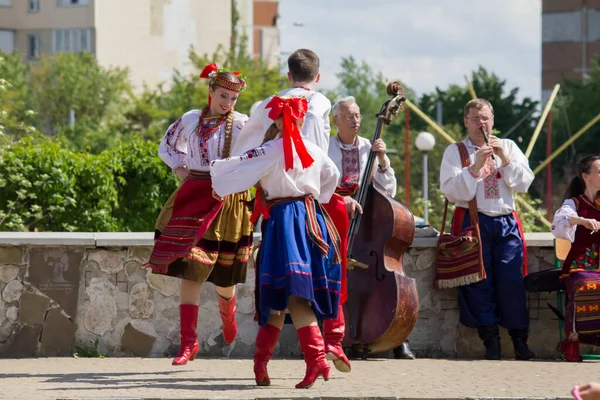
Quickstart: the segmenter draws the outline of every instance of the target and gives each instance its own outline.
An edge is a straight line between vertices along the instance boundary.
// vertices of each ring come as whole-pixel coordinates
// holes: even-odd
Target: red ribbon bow
[[[303,168],[307,168],[313,164],[314,160],[307,151],[299,130],[296,121],[304,117],[308,109],[308,101],[304,98],[283,98],[276,96],[271,99],[265,108],[271,108],[268,115],[270,119],[275,120],[283,114],[283,123],[282,134],[284,150],[285,170],[293,169],[293,154],[292,143],[295,148]]]

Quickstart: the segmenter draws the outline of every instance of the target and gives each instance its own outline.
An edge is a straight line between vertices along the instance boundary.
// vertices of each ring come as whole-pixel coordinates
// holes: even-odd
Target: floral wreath
[[[221,66],[220,68],[214,63],[211,64],[206,66],[200,74],[200,78],[209,79],[209,84],[219,86],[231,91],[240,92],[244,91],[247,87],[246,78],[239,72],[235,71],[231,73],[239,78],[240,82],[233,82],[223,78],[217,74],[224,72],[230,72]]]

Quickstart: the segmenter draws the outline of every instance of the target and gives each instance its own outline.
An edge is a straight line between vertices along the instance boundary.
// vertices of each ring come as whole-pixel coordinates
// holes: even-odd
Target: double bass
[[[363,214],[357,213],[350,223],[347,248],[348,260],[347,282],[348,298],[344,306],[346,329],[343,345],[355,352],[362,352],[362,358],[366,359],[369,354],[378,353],[390,350],[402,344],[408,337],[416,324],[418,311],[418,297],[415,280],[406,276],[403,269],[403,254],[413,241],[415,229],[414,217],[408,208],[393,198],[378,184],[373,179],[373,172],[376,154],[371,151],[355,199],[362,206]],[[384,124],[389,125],[393,117],[402,109],[405,99],[402,87],[399,82],[390,82],[386,88],[390,97],[382,106],[377,116],[377,123],[372,142],[380,138]]]

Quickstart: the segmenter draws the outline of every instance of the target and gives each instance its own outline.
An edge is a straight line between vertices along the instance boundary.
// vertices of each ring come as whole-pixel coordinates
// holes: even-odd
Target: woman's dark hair
[[[578,164],[577,167],[577,174],[572,180],[566,192],[565,199],[569,199],[580,195],[584,193],[586,188],[582,177],[583,173],[590,174],[592,165],[595,161],[600,160],[600,156],[596,155],[584,157]]]

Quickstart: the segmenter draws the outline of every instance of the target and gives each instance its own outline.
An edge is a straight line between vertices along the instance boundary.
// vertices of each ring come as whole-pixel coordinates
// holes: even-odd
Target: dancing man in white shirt
[[[515,143],[507,139],[500,139],[491,134],[494,124],[493,106],[486,99],[473,99],[464,106],[464,123],[469,136],[463,140],[468,152],[471,164],[463,169],[457,144],[448,146],[443,156],[440,174],[441,191],[456,207],[452,228],[454,234],[458,234],[464,228],[470,225],[467,203],[475,197],[477,202],[484,265],[486,278],[478,282],[458,287],[460,310],[460,322],[465,326],[476,328],[485,346],[485,359],[498,360],[502,357],[498,325],[506,327],[512,339],[517,360],[526,360],[536,357],[527,345],[529,323],[524,282],[521,269],[526,261],[526,248],[519,219],[515,209],[513,194],[527,191],[534,178],[527,159]]]

